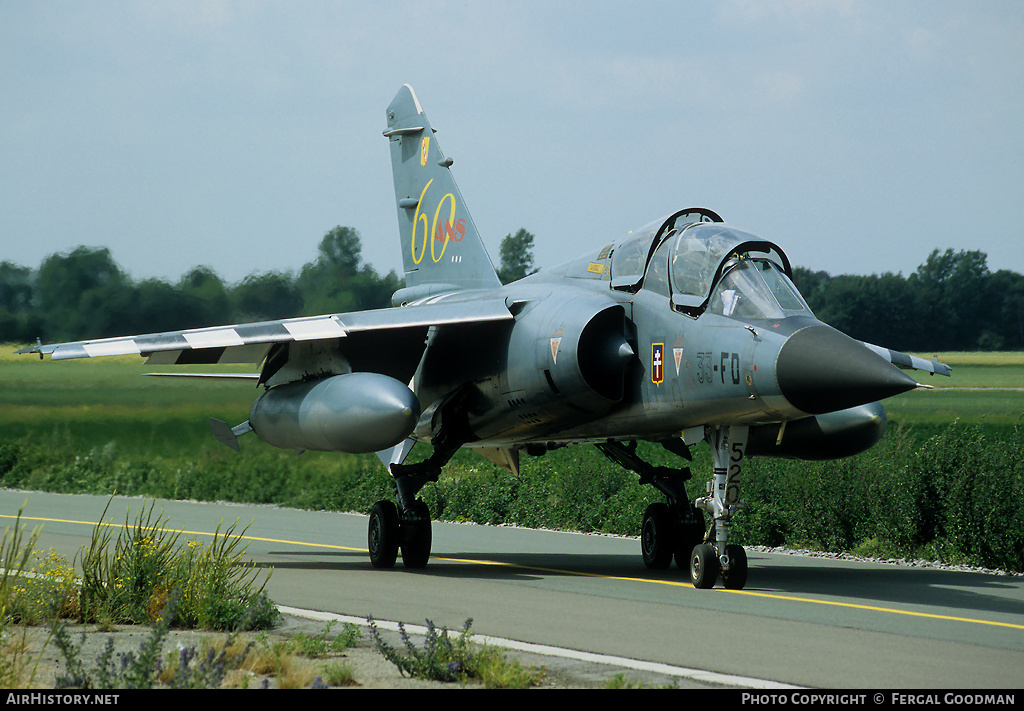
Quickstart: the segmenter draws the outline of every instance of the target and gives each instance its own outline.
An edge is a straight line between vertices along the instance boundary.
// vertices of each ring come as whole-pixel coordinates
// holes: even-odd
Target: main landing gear
[[[368,545],[371,564],[376,568],[390,568],[394,566],[400,551],[403,563],[407,568],[425,568],[429,559],[432,540],[430,513],[426,504],[416,496],[427,483],[437,481],[442,467],[459,448],[436,446],[431,456],[421,462],[409,465],[390,464],[390,472],[394,475],[397,505],[387,500],[378,501],[371,510],[368,527]]]
[[[390,568],[394,566],[400,550],[404,565],[409,568],[424,568],[428,562],[431,543],[431,522],[426,505],[421,501],[417,501],[414,510],[402,516],[394,503],[383,499],[377,502],[371,510],[368,531],[368,541],[371,564],[376,568]]]
[[[390,465],[395,481],[397,505],[387,500],[378,501],[371,510],[368,527],[368,545],[371,563],[376,568],[390,568],[394,566],[400,551],[403,563],[408,568],[424,568],[429,560],[432,539],[430,513],[426,503],[415,497],[426,483],[439,480],[440,466],[420,466],[431,460],[427,459],[424,463],[405,466],[397,464]]]
[[[464,402],[469,390],[463,387],[434,409],[435,435],[432,440],[433,449],[430,456],[422,461],[411,464],[391,463],[389,470],[394,478],[397,505],[386,500],[378,501],[371,510],[368,527],[368,545],[371,563],[376,568],[390,568],[395,565],[399,552],[406,568],[423,568],[428,564],[432,540],[430,514],[427,505],[416,497],[427,483],[438,481],[442,468],[469,438]]]
[[[628,443],[616,442],[597,444],[598,449],[615,462],[639,475],[641,484],[650,484],[666,495],[668,503],[654,503],[648,506],[643,516],[641,528],[641,550],[644,562],[648,568],[658,570],[668,569],[674,558],[680,568],[685,569],[689,566],[691,550],[704,539],[703,515],[688,500],[684,483],[690,478],[690,470],[686,467],[676,469],[652,465],[642,460],[637,454],[637,442]],[[690,459],[690,452],[685,446],[675,447],[666,443],[667,448],[686,459]]]
[[[732,517],[742,504],[739,498],[740,478],[748,428],[735,426],[727,428],[708,428],[705,437],[712,449],[714,458],[714,474],[707,496],[689,503],[684,484],[690,477],[689,467],[677,469],[655,466],[641,460],[636,453],[636,442],[627,443],[615,442],[597,445],[604,454],[624,467],[639,474],[641,483],[653,485],[667,496],[668,502],[651,504],[644,513],[641,529],[641,551],[645,565],[651,569],[667,569],[674,558],[679,568],[688,571],[695,587],[703,589],[712,588],[720,576],[727,589],[743,589],[747,579],[747,556],[742,546],[727,543]],[[664,446],[687,460],[691,458],[685,445],[675,441]],[[705,532],[702,512],[710,513],[712,526]]]

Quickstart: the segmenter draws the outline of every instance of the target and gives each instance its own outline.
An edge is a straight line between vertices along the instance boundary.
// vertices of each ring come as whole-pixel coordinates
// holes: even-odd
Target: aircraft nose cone
[[[790,336],[779,352],[776,364],[777,381],[782,394],[790,404],[802,411],[811,414],[821,414],[845,409],[873,402],[911,390],[918,386],[916,381],[860,343],[824,323],[806,327]]]

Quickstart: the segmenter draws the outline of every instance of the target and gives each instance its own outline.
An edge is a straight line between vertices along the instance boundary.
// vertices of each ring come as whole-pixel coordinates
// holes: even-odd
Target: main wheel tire
[[[672,516],[666,503],[655,503],[648,506],[642,519],[641,538],[641,546],[643,559],[646,566],[651,569],[667,569],[671,563],[675,547],[674,525]]]
[[[713,588],[719,573],[720,567],[716,551],[711,545],[703,543],[694,547],[691,554],[689,567],[691,580],[697,589],[708,589]]]
[[[429,509],[424,502],[417,500],[414,506],[414,517],[409,520],[401,522],[401,552],[403,563],[407,568],[425,568],[429,559],[432,541],[431,523]]]
[[[677,546],[675,552],[675,560],[678,567],[683,570],[688,570],[692,553],[694,547],[702,543],[705,537],[705,532],[702,523],[678,523],[678,531]]]
[[[722,570],[723,585],[728,589],[737,590],[743,589],[747,580],[748,565],[745,550],[741,545],[727,545],[725,550],[730,563],[728,570]]]
[[[391,501],[379,501],[373,507],[370,514],[368,528],[368,545],[371,563],[374,568],[392,568],[396,562],[399,548],[400,530],[397,509]]]

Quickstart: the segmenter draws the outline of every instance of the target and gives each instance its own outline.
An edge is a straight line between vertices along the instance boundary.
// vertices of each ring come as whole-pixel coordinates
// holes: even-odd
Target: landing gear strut
[[[368,527],[368,545],[371,563],[376,568],[390,568],[394,566],[400,550],[404,565],[408,568],[424,568],[428,562],[431,545],[431,523],[429,510],[426,504],[416,496],[425,484],[438,479],[440,467],[432,467],[425,471],[417,473],[400,473],[395,470],[406,468],[393,463],[391,467],[395,480],[397,505],[387,500],[378,501],[371,510]]]
[[[611,459],[626,468],[639,474],[641,484],[650,484],[666,495],[668,502],[651,504],[644,513],[641,528],[641,551],[645,565],[651,569],[667,569],[674,558],[680,568],[685,569],[689,566],[690,552],[704,537],[703,515],[687,500],[685,483],[690,477],[690,469],[685,467],[679,469],[652,465],[640,459],[636,452],[636,442],[627,443],[613,442],[596,445],[598,449]],[[689,459],[689,449],[671,447],[673,452]]]
[[[459,390],[436,408],[434,415],[435,435],[432,441],[433,449],[431,455],[423,461],[411,464],[390,463],[389,470],[394,479],[397,505],[385,500],[376,503],[371,512],[368,529],[368,540],[371,563],[375,568],[390,568],[394,566],[400,550],[404,566],[408,568],[424,568],[428,563],[432,541],[430,514],[427,505],[416,497],[427,483],[438,481],[442,468],[469,438],[464,405],[468,390],[464,388]]]
[[[431,456],[421,462],[408,465],[393,463],[389,467],[395,480],[396,504],[386,500],[378,501],[371,510],[368,527],[368,545],[371,563],[376,568],[390,568],[394,566],[400,551],[403,563],[408,568],[424,568],[428,563],[432,540],[430,512],[426,504],[416,496],[427,483],[437,481],[443,465],[448,462],[459,446],[446,445],[438,441]]]
[[[742,546],[727,543],[733,516],[742,505],[739,495],[743,460],[749,429],[745,426],[733,426],[726,428],[708,429],[705,437],[712,449],[714,462],[714,474],[709,486],[708,495],[697,500],[695,506],[711,515],[712,523],[704,542],[693,549],[689,566],[691,579],[695,587],[705,589],[713,587],[719,574],[726,589],[743,589],[747,579],[747,556]]]

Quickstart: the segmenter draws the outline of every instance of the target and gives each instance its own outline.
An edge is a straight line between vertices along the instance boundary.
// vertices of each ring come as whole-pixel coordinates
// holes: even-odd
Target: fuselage
[[[466,446],[507,447],[678,437],[688,429],[732,424],[762,425],[777,431],[785,423],[817,417],[827,425],[830,418],[858,432],[858,442],[871,446],[884,428],[884,411],[874,401],[914,387],[917,383],[866,348],[817,320],[808,309],[760,314],[772,318],[742,317],[734,308],[729,315],[710,307],[697,314],[674,307],[671,294],[654,288],[614,289],[607,261],[597,252],[491,291],[454,293],[429,299],[463,301],[501,294],[515,315],[514,322],[464,345],[464,353],[472,353],[474,377],[467,383],[463,369],[447,367],[447,378],[433,379],[428,373],[415,387],[426,412],[413,436],[428,442],[437,425],[429,405],[462,384],[467,427],[475,439]],[[802,386],[800,372],[823,381]],[[852,382],[845,382],[851,357],[856,363]],[[825,389],[819,398],[808,397],[807,388]],[[800,339],[799,350],[786,346]]]

